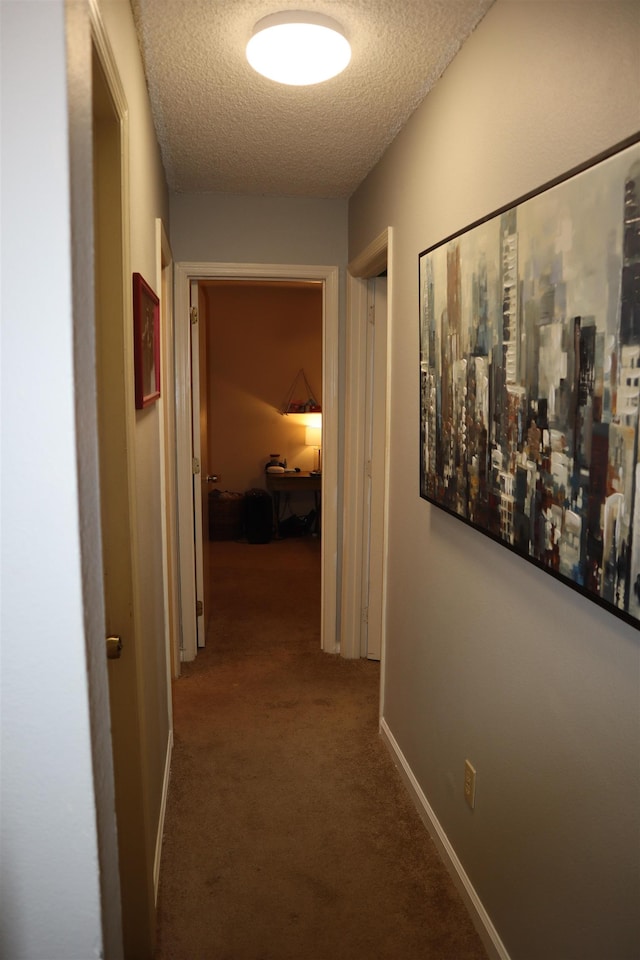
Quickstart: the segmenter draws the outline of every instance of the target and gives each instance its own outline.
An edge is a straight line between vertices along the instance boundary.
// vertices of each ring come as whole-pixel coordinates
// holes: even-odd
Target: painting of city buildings
[[[640,142],[634,141],[579,171],[419,254],[420,313],[421,496],[501,542],[637,626],[640,619],[640,454],[638,441],[640,400]]]

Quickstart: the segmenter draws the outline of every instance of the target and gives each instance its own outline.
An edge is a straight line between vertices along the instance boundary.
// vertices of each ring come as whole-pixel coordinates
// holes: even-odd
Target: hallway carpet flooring
[[[210,543],[212,598],[206,647],[173,686],[175,739],[160,880],[157,960],[487,960],[475,929],[378,735],[379,663],[347,660],[320,652],[319,541],[306,537],[262,545],[237,542]]]

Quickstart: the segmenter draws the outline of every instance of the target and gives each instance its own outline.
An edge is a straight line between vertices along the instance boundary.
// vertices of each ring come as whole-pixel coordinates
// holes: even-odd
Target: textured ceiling
[[[494,0],[302,0],[297,4],[267,0],[131,0],[146,72],[155,124],[171,191],[318,197],[350,197],[439,77]],[[343,74],[321,85],[299,88],[277,84],[256,74],[246,62],[244,50],[255,23],[265,15],[288,8],[311,10],[327,14],[340,21],[352,45],[352,61]]]

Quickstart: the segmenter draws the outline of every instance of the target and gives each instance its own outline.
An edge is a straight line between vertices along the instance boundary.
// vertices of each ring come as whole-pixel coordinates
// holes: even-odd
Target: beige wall
[[[209,371],[208,390],[209,458],[213,469],[222,476],[218,489],[242,492],[255,487],[265,487],[264,468],[270,453],[276,452],[288,461],[289,466],[307,470],[314,468],[314,450],[305,446],[305,428],[281,414],[280,409],[299,370],[303,368],[317,400],[322,401],[322,290],[319,284],[300,287],[278,284],[236,284],[223,281],[206,286]],[[295,398],[303,399],[303,381]]]
[[[420,498],[418,434],[418,252],[640,130],[640,20],[638,3],[498,0],[433,90],[350,202],[350,257],[355,256],[388,225],[393,227],[388,618],[385,672],[385,718],[513,960],[629,960],[640,953],[638,901],[640,779],[638,706],[640,669],[638,631]],[[477,768],[477,804],[471,813],[463,799],[463,763],[468,756]]]
[[[347,256],[347,199],[287,198],[214,194],[171,194],[172,245],[176,261],[238,262],[243,263],[280,263],[346,266]]]
[[[135,411],[133,462],[136,505],[136,555],[134,559],[138,582],[136,640],[139,645],[143,669],[141,677],[141,723],[145,762],[148,850],[155,850],[161,806],[169,737],[169,714],[163,590],[161,473],[161,405],[157,403],[141,411]],[[99,8],[121,80],[128,107],[129,151],[130,271],[141,273],[155,290],[158,285],[156,275],[156,218],[161,218],[168,227],[169,209],[168,194],[153,125],[141,60],[130,5],[120,0],[99,0]]]

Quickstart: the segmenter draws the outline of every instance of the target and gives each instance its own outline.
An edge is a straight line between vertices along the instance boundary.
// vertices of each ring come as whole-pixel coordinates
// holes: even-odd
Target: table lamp
[[[314,471],[321,474],[321,442],[322,432],[321,427],[315,427],[307,426],[305,429],[305,445],[314,447],[317,451],[317,466]]]

